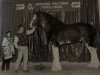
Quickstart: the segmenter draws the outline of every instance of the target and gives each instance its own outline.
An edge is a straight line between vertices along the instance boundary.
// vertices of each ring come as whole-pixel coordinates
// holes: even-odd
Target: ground
[[[24,72],[21,70],[20,69],[18,73],[15,73],[14,69],[15,63],[11,63],[11,66],[9,71],[1,71],[0,69],[0,75],[100,75],[100,67],[97,69],[91,68],[87,66],[88,64],[89,63],[81,62],[83,63],[71,62],[61,62],[63,70],[59,72],[52,72],[51,69],[51,63],[44,63],[44,64],[46,68],[45,70],[41,71],[37,71],[33,68],[37,65],[41,63],[34,63],[30,62],[28,66],[30,71],[29,73]],[[0,62],[0,66],[1,68],[1,64]]]

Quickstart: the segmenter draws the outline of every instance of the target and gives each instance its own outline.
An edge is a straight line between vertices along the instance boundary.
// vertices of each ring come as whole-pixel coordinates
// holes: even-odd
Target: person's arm
[[[2,56],[4,52],[4,50],[6,50],[7,44],[6,45],[7,41],[7,38],[4,38],[2,44]]]
[[[16,49],[20,48],[18,46],[18,37],[16,35],[14,38],[14,44]]]
[[[2,48],[1,53],[3,58],[4,52],[4,51],[6,44],[5,46],[7,39],[5,37],[2,42]]]
[[[2,43],[2,47],[6,47],[5,46],[7,40],[8,39],[4,38]]]

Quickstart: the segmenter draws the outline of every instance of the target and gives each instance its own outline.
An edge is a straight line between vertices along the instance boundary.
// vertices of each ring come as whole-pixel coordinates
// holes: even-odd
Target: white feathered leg
[[[58,47],[52,46],[53,54],[53,60],[52,69],[51,67],[52,71],[61,71],[62,70],[61,65],[59,59],[59,52]]]
[[[86,46],[88,49],[91,55],[91,60],[89,64],[88,65],[89,67],[94,68],[98,68],[100,64],[99,61],[97,54],[97,48],[96,48],[86,45]]]

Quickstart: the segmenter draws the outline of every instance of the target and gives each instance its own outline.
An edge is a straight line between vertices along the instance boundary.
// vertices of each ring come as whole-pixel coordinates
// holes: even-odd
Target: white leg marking
[[[52,53],[53,51],[53,60],[52,69],[51,67],[52,71],[61,71],[62,69],[59,59],[59,52],[58,47],[52,46],[52,51],[53,49]]]
[[[99,61],[97,54],[97,48],[92,47],[87,45],[88,44],[85,44],[89,51],[91,55],[91,60],[89,64],[87,65],[90,67],[94,68],[98,68],[100,64]]]

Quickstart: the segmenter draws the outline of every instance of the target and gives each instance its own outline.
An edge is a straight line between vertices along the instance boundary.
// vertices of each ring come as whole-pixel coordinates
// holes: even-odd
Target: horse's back
[[[57,42],[61,43],[59,42],[63,42],[63,44],[67,44],[68,42],[73,43],[79,42],[77,41],[79,40],[81,36],[80,35],[80,31],[77,26],[74,25],[76,24],[71,24],[65,25],[64,23],[61,27],[60,25],[60,28],[56,28],[56,30],[52,36],[53,41],[57,40]]]
[[[92,40],[94,40],[95,32],[94,28],[89,24],[87,23],[79,22],[77,23],[71,24],[61,27],[63,28],[59,28],[59,30],[54,33],[52,37],[52,39],[57,40],[57,42],[62,42],[66,44],[69,40],[71,44],[72,43],[76,43],[81,40],[81,41],[90,42]]]

